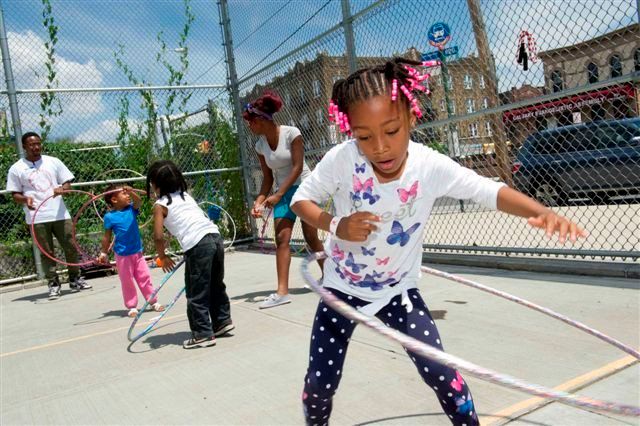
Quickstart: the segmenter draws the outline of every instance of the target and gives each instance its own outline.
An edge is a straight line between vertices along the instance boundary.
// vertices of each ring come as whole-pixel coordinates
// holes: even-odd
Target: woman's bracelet
[[[331,221],[329,227],[329,231],[332,235],[336,235],[338,224],[339,226],[339,223],[343,217],[339,216],[334,216]]]

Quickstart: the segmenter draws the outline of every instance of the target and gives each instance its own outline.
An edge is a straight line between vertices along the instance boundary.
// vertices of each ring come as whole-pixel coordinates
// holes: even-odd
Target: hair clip
[[[393,79],[392,83],[391,98],[392,102],[396,101],[397,99],[398,90],[397,79]]]
[[[435,67],[441,65],[441,62],[437,60],[430,60],[422,62],[422,66],[425,67]]]

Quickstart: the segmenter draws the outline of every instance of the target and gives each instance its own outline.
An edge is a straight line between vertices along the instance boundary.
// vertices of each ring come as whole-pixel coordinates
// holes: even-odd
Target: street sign
[[[428,35],[429,44],[440,49],[442,49],[446,43],[448,43],[451,38],[451,31],[448,25],[442,22],[439,22],[434,24],[429,28]]]
[[[434,52],[423,53],[421,57],[422,62],[423,61],[434,60],[438,60],[440,57],[440,51],[432,51]],[[441,51],[442,53],[445,57],[450,56],[458,55],[459,50],[458,46],[452,46]]]

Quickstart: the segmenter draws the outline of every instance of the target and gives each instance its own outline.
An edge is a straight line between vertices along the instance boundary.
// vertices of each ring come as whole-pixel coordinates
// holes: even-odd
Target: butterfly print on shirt
[[[420,223],[416,223],[410,227],[405,231],[404,230],[401,223],[395,220],[394,219],[392,226],[391,233],[386,240],[388,244],[393,245],[399,243],[401,247],[405,246],[409,241],[413,233],[420,227]]]
[[[402,188],[398,188],[397,191],[399,197],[401,202],[404,203],[410,202],[416,199],[419,182],[419,181],[416,180],[411,186],[408,190],[406,190]]]

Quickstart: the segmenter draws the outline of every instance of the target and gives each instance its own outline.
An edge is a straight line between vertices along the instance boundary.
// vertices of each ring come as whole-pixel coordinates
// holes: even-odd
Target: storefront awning
[[[577,111],[586,106],[591,106],[601,104],[608,100],[629,98],[633,98],[634,94],[634,87],[630,84],[623,84],[625,85],[614,86],[604,89],[585,93],[548,102],[517,109],[505,111],[503,115],[504,122],[514,122],[530,118],[550,115],[565,111]]]

